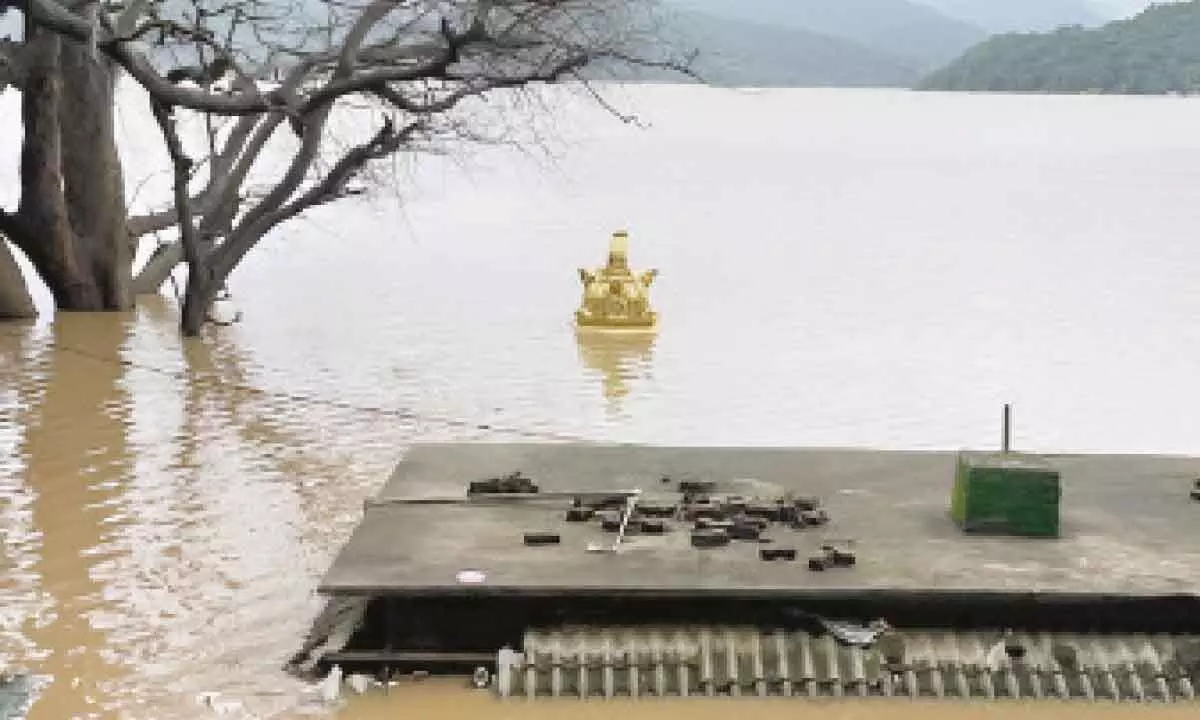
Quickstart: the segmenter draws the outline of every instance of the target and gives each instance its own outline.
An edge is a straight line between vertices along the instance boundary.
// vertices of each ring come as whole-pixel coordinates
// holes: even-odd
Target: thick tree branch
[[[378,94],[384,85],[433,79],[462,80],[450,70],[463,57],[463,53],[476,46],[521,47],[512,27],[521,20],[519,14],[510,26],[496,36],[490,36],[479,16],[464,32],[455,31],[445,18],[440,25],[441,46],[431,47],[427,45],[392,48],[396,55],[393,64],[382,63],[383,48],[376,47],[373,59],[378,65],[350,72],[336,72],[330,80],[310,92],[301,100],[279,90],[264,94],[251,84],[244,85],[232,94],[217,94],[173,84],[163,77],[124,39],[110,34],[96,44],[125,69],[158,101],[172,107],[185,107],[219,114],[236,115],[277,112],[306,116],[344,96],[362,93]],[[20,0],[16,6],[26,5],[37,21],[58,32],[78,40],[90,38],[91,25],[53,0]],[[375,0],[363,10],[337,55],[339,68],[352,67],[365,37],[383,18],[400,4],[398,0]],[[631,61],[629,56],[613,51],[597,50],[575,56],[573,70],[601,58]],[[307,59],[312,68],[333,57],[317,53]],[[545,0],[532,6],[550,8],[566,4],[564,0]],[[675,64],[637,62],[644,65],[666,66],[686,72],[687,68]],[[553,45],[552,39],[546,38],[540,44]],[[464,97],[479,93],[468,89]],[[435,107],[425,112],[437,112]]]
[[[205,226],[222,226],[232,222],[235,206],[246,178],[267,143],[284,118],[280,114],[265,116],[242,116],[226,139],[218,156],[211,159],[206,186],[192,201],[194,214],[204,219]],[[131,219],[130,231],[134,238],[165,230],[175,224],[179,218],[174,208],[167,209]],[[280,85],[279,92],[291,96],[306,76],[309,69],[308,65],[300,65],[291,70]],[[209,218],[218,214],[223,222],[213,223]]]
[[[184,256],[194,277],[198,276],[206,266],[199,244],[188,191],[188,185],[193,165],[192,161],[185,153],[170,111],[164,104],[151,100],[152,111],[165,141],[172,164],[173,172],[173,194],[178,214],[178,223]]]
[[[222,247],[221,254],[240,258],[266,231],[256,228],[262,218],[274,209],[284,206],[301,185],[319,154],[325,125],[332,110],[333,99],[329,99],[301,116],[305,127],[301,137],[301,145],[283,176],[267,196],[248,212],[241,220],[231,239]],[[343,43],[333,81],[351,76],[358,51],[367,35],[390,11],[394,3],[376,0],[359,17]],[[221,259],[217,268],[227,267],[231,271],[236,261],[229,263]],[[243,251],[237,246],[244,242],[250,242]],[[248,233],[247,229],[254,229],[254,233]],[[254,240],[241,239],[252,236]]]
[[[116,17],[112,30],[118,36],[125,35],[132,31],[138,21],[151,10],[152,0],[130,0],[123,9]]]
[[[248,168],[239,175],[234,172],[235,164],[240,158],[247,157],[256,158],[269,136],[259,133],[250,141],[251,133],[265,121],[261,116],[245,116],[240,118],[222,144],[222,149],[215,157],[209,158],[208,180],[205,187],[190,200],[194,214],[201,217],[207,216],[225,195],[224,190],[229,185],[240,185]],[[135,238],[165,230],[177,223],[178,215],[173,205],[167,209],[129,218],[129,233]]]
[[[328,203],[353,193],[347,190],[347,185],[370,161],[381,159],[394,153],[413,138],[424,126],[423,122],[412,122],[398,130],[389,118],[370,140],[354,147],[339,159],[321,181],[291,202],[263,217],[262,224],[268,231],[311,208]]]
[[[220,156],[211,164],[206,188],[193,201],[194,214],[201,218],[199,234],[227,233],[234,221],[241,198],[241,190],[250,171],[283,119],[279,113],[265,116],[248,116],[241,118],[228,139]],[[141,294],[157,293],[176,265],[184,259],[182,249],[177,241],[156,251],[137,275],[134,289]],[[166,210],[139,218],[136,229],[145,233],[163,230],[179,222],[174,206]],[[304,78],[307,68],[300,66],[292,70],[281,85],[282,92],[292,92]],[[245,143],[238,141],[245,130],[254,133]]]
[[[108,42],[115,43],[126,43],[140,40],[151,34],[157,35],[158,44],[163,44],[169,38],[185,40],[195,43],[213,47],[217,47],[215,33],[205,28],[190,28],[170,20],[155,18],[146,21],[121,34],[114,34]]]
[[[235,217],[245,179],[267,142],[282,120],[281,115],[262,117],[254,135],[246,144],[233,168],[221,174],[212,174],[209,185],[192,203],[194,215],[201,218],[199,231],[201,235],[217,232],[226,233]],[[177,242],[159,249],[139,272],[135,281],[135,291],[140,294],[156,293],[169,276],[173,268],[184,259],[182,249]],[[139,228],[148,232],[163,230],[180,222],[175,205],[167,210],[140,218]]]
[[[180,106],[232,115],[252,114],[287,109],[282,99],[271,94],[265,96],[255,87],[245,87],[235,94],[222,95],[171,83],[158,72],[144,55],[136,50],[129,42],[115,38],[111,32],[106,32],[102,29],[96,46],[127,72],[158,101],[168,106]],[[81,42],[88,42],[92,37],[92,25],[84,18],[72,12],[54,0],[7,0],[10,4],[22,10],[33,22],[54,32]]]
[[[378,82],[414,80],[442,75],[459,57],[464,47],[487,39],[480,23],[473,24],[466,32],[456,33],[445,20],[442,24],[442,34],[445,44],[431,59],[415,67],[396,67],[339,76],[309,94],[299,108],[290,107],[288,96],[278,90],[264,94],[256,86],[248,85],[231,94],[217,94],[172,83],[158,72],[143,54],[139,52],[127,41],[101,29],[96,45],[125,70],[159,102],[169,107],[183,107],[226,115],[241,115],[271,112],[309,113],[343,96],[365,91]],[[27,12],[34,22],[64,36],[83,42],[92,39],[93,27],[88,21],[53,0],[9,0],[16,6]],[[397,5],[397,0],[374,0],[362,13],[359,21],[368,20],[363,36]],[[363,38],[352,35],[342,44],[341,59],[347,58],[347,49],[354,48],[349,58],[354,59]]]
[[[213,258],[200,258],[201,265],[184,255],[190,266],[204,269],[223,279],[237,261],[226,263],[225,258],[235,255],[239,258],[277,221],[261,223],[263,216],[282,207],[299,188],[319,153],[325,124],[332,109],[333,100],[328,100],[301,116],[298,122],[303,128],[300,147],[288,169],[269,194],[249,210],[222,245],[213,251]],[[212,180],[198,199],[203,201],[203,207],[192,207],[203,212],[199,228],[186,228],[202,237],[216,231],[225,231],[234,218],[241,188],[246,177],[261,151],[282,120],[282,116],[275,114],[259,121],[257,131],[241,150],[236,165],[210,171]],[[393,2],[377,2],[360,15],[338,52],[335,79],[352,75],[358,49],[373,27],[391,10]],[[317,63],[333,57],[327,53],[300,64],[290,72],[278,92],[282,96],[291,96]],[[165,252],[152,269],[155,276],[140,284],[144,290],[155,281],[179,254]],[[173,217],[182,223],[182,217],[176,212],[156,214],[140,224],[137,230],[152,229]],[[197,248],[194,252],[198,255],[206,251]]]

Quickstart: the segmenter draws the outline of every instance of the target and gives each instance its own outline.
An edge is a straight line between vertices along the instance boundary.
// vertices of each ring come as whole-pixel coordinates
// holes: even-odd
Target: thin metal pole
[[[1003,405],[1002,426],[1002,453],[1006,454],[1010,452],[1011,448],[1011,406],[1008,402]]]
[[[395,611],[395,597],[387,594],[384,598],[384,652],[389,654],[393,648],[393,632],[394,634],[393,622]],[[385,694],[390,694],[390,685],[392,677],[391,667],[391,663],[385,660],[383,672],[383,686]]]

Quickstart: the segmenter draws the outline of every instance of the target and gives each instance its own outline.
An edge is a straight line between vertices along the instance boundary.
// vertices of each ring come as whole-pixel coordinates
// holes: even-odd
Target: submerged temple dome
[[[658,270],[652,269],[636,274],[628,267],[628,234],[624,231],[613,232],[606,266],[595,270],[579,269],[580,277],[583,288],[583,295],[580,309],[576,313],[576,325],[581,328],[624,330],[650,330],[655,328],[658,314],[650,308],[648,291],[657,275]]]

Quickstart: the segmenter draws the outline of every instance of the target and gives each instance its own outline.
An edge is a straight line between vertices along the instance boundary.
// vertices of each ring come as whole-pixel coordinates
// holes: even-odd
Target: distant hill
[[[1113,22],[1097,29],[1065,29],[1045,34],[1013,34],[997,36],[983,42],[946,67],[919,82],[919,89],[1032,92],[1082,92],[1137,93],[1200,92],[1200,0],[1153,6],[1131,19]]]
[[[923,70],[933,69],[949,61],[986,36],[984,31],[967,23],[950,18],[929,7],[910,0],[665,0],[665,4],[719,18],[729,19],[782,29],[803,30],[851,42],[881,55],[900,58]]]
[[[917,0],[947,16],[970,23],[993,33],[1047,31],[1066,25],[1096,26],[1118,17],[1116,13],[1103,11],[1087,0]]]
[[[725,19],[697,12],[678,11],[670,13],[671,36],[675,45],[697,49],[699,53],[694,68],[704,81],[714,85],[736,87],[909,87],[921,77],[919,66],[912,61],[876,52],[852,42],[803,30]],[[681,82],[687,79],[673,73],[608,67],[599,75],[646,82]]]

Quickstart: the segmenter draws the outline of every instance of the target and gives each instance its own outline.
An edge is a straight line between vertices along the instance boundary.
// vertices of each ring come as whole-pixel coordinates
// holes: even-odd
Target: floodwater
[[[572,99],[543,153],[531,158],[501,146],[399,168],[401,190],[316,211],[270,238],[237,275],[231,287],[241,323],[212,329],[202,342],[180,343],[173,300],[147,301],[129,315],[65,316],[0,329],[0,660],[32,668],[43,681],[34,720],[86,717],[163,720],[213,716],[196,698],[211,691],[240,718],[323,715],[313,693],[278,670],[321,605],[311,590],[356,521],[362,504],[411,443],[430,440],[606,440],[669,443],[950,448],[996,444],[1000,404],[1014,402],[1016,445],[1026,449],[1200,454],[1197,359],[1200,354],[1199,264],[1200,103],[1185,99],[948,96],[887,91],[728,91],[662,87],[618,91],[619,106],[641,113],[649,128],[628,127]],[[499,704],[454,682],[434,681],[348,701],[336,717],[357,720],[398,717],[725,717],[730,711],[791,718],[797,703],[698,701]],[[630,229],[632,263],[662,269],[654,294],[663,328],[653,343],[578,341],[567,324],[579,292],[575,267],[601,263],[610,230]],[[828,718],[912,714],[970,719],[1014,711],[1012,706],[821,703]],[[134,144],[154,127],[131,111],[121,118],[132,188],[158,157]],[[11,203],[15,144],[0,141],[1,200]],[[1022,713],[1112,714],[1054,705]]]

